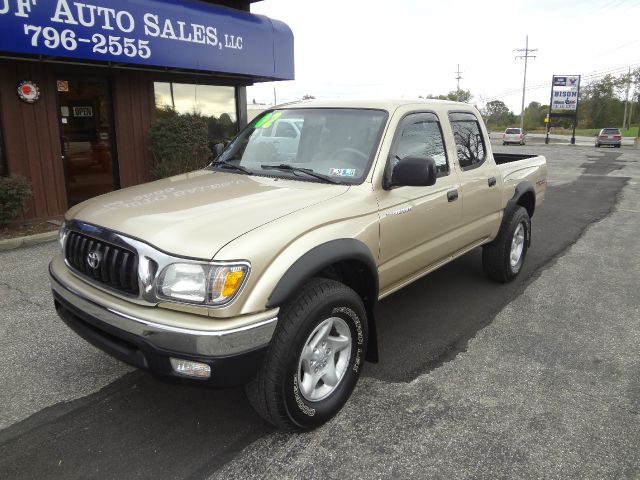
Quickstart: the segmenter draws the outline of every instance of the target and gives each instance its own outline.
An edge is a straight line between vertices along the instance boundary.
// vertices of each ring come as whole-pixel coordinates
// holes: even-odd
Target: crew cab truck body
[[[84,338],[114,356],[164,378],[217,386],[245,384],[250,402],[265,419],[284,429],[312,429],[336,414],[352,392],[365,360],[377,361],[375,302],[474,248],[483,245],[483,266],[490,278],[506,283],[519,274],[531,240],[530,220],[544,196],[547,170],[544,157],[493,153],[478,110],[463,103],[427,101],[300,102],[261,114],[205,169],[104,195],[75,206],[67,213],[60,234],[62,253],[51,261],[50,274],[56,309],[63,320]],[[285,122],[295,127],[297,143],[280,153],[275,142],[265,148],[265,131]]]

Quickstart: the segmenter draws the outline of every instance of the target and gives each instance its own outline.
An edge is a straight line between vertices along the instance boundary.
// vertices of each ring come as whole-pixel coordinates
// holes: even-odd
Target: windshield
[[[519,128],[508,128],[505,133],[508,134],[519,134],[521,133]]]
[[[609,129],[604,129],[602,130],[602,134],[620,134],[620,130],[616,128],[617,129],[607,128]]]
[[[355,184],[361,183],[367,175],[388,114],[381,110],[330,108],[309,108],[305,109],[278,109],[261,114],[233,140],[211,166],[216,169],[216,162],[225,162],[248,169],[251,174],[292,178],[299,180],[321,182],[325,176],[327,182]],[[313,176],[308,171],[319,175]]]

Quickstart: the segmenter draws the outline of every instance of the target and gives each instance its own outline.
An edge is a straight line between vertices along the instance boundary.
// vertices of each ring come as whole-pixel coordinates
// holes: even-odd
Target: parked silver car
[[[525,134],[521,128],[507,128],[503,134],[503,145],[513,144],[525,145]]]
[[[602,145],[609,145],[617,148],[621,147],[622,140],[622,136],[621,131],[617,128],[605,128],[600,131],[595,140],[595,146],[599,147]]]

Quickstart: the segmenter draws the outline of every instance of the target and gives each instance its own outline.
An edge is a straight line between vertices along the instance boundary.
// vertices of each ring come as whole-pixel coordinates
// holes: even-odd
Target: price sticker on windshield
[[[345,177],[355,177],[355,169],[348,169],[332,168],[330,171],[330,175],[334,176]]]
[[[255,125],[255,129],[261,128],[266,129],[270,128],[273,124],[282,114],[282,112],[270,112],[259,120]]]

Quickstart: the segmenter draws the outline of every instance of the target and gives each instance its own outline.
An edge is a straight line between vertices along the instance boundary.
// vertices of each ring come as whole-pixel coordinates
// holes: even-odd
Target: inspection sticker
[[[355,177],[355,169],[342,169],[332,168],[330,171],[330,175],[334,176],[347,177]]]

